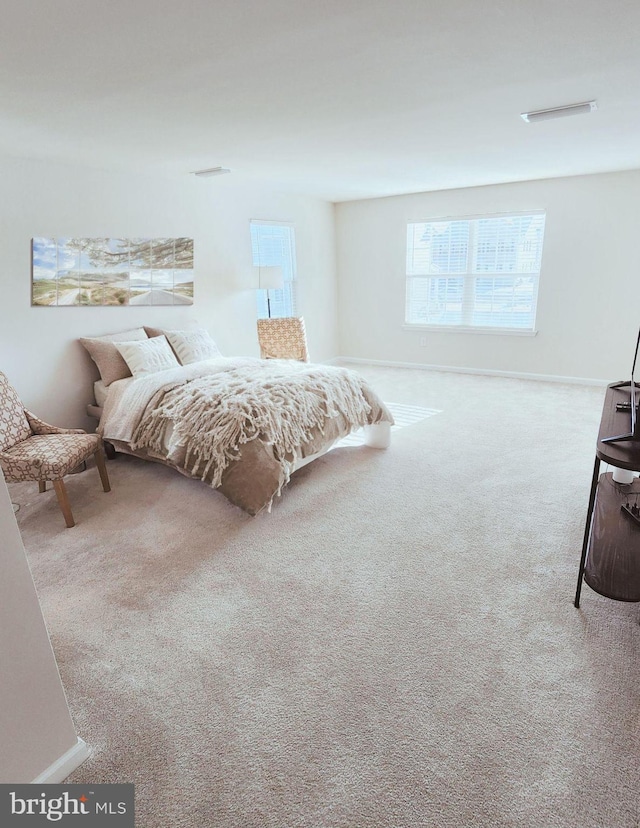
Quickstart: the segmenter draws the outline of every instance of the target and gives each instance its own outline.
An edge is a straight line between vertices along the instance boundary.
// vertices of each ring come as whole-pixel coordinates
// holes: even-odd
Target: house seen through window
[[[283,288],[268,291],[268,303],[266,290],[257,290],[257,304],[258,318],[267,318],[269,314],[273,317],[296,316],[296,272],[295,235],[293,225],[277,222],[251,220],[250,225],[253,263],[254,267],[278,267],[282,268]]]
[[[542,212],[526,214],[416,222],[410,222],[407,227],[406,324],[426,327],[501,329],[525,332],[534,330],[546,215]]]

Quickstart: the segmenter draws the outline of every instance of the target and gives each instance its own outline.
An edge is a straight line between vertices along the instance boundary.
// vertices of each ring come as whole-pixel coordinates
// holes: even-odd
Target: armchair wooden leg
[[[39,482],[39,493],[43,493],[46,492],[46,481],[42,480],[40,481]]]
[[[65,485],[62,479],[52,481],[58,500],[61,509],[65,519],[66,525],[69,528],[73,527],[75,524],[71,510]]]
[[[103,487],[104,492],[109,492],[111,489],[104,456],[101,446],[100,448],[99,446],[94,455],[95,461],[99,472]]]

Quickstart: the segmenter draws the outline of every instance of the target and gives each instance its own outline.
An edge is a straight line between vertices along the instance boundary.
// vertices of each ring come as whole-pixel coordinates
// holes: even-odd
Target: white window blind
[[[422,326],[437,326],[534,331],[545,222],[545,214],[540,211],[526,215],[508,215],[408,223],[407,231],[406,323]]]
[[[254,267],[281,266],[284,284],[283,289],[269,291],[269,301],[272,317],[296,316],[296,272],[295,235],[293,225],[275,222],[251,220],[250,225],[253,263]],[[267,290],[257,290],[258,318],[268,318]]]

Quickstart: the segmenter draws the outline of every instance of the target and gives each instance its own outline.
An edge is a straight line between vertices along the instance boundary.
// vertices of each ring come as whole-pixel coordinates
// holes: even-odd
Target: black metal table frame
[[[607,386],[597,443],[583,541],[578,577],[574,601],[574,606],[579,609],[581,593],[588,553],[593,522],[593,516],[600,476],[600,467],[603,462],[615,468],[636,471],[640,470],[640,440],[628,432],[630,414],[618,409],[619,403],[629,401],[629,383],[617,382]]]
[[[580,602],[581,591],[592,524],[592,520],[600,472],[601,459],[597,454],[595,460],[586,520],[579,571],[574,602],[574,607],[579,608]]]

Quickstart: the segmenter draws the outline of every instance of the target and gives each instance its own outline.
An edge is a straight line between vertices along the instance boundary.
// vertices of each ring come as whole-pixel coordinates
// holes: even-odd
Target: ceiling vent
[[[223,168],[221,165],[216,167],[195,171],[191,173],[199,177],[207,177],[226,174],[231,172],[231,170],[227,168]]]
[[[524,121],[530,123],[592,112],[597,109],[597,104],[595,100],[552,108],[523,113],[520,114]]]

